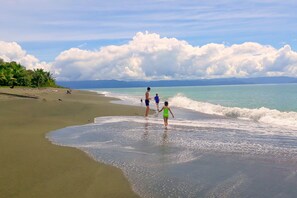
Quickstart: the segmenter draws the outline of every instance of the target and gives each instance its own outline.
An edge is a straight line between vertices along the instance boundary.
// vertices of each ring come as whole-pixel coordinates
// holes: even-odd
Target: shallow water
[[[244,119],[269,124],[276,124],[280,126],[297,130],[297,84],[275,84],[273,85],[239,85],[217,86],[174,87],[152,87],[151,96],[153,99],[154,93],[159,93],[161,104],[166,100],[168,100],[171,107],[191,110],[200,113],[223,116],[231,118]],[[122,88],[120,89],[95,89],[94,91],[105,94],[107,96],[115,97],[121,99],[121,103],[139,106],[141,97],[143,99],[146,88]],[[155,106],[152,99],[151,106]]]
[[[254,85],[224,85],[206,86],[162,87],[151,87],[151,96],[154,97],[155,93],[158,93],[162,101],[181,95],[195,101],[203,102],[205,104],[217,104],[226,107],[233,107],[255,109],[263,107],[270,109],[278,110],[282,112],[287,111],[292,111],[297,112],[297,84],[258,84]],[[126,100],[128,95],[130,101],[131,97],[135,98],[138,103],[141,97],[142,99],[147,88],[143,87],[141,88],[121,88],[99,89],[93,89],[96,91],[117,97],[118,96]],[[179,103],[183,101],[175,101]],[[183,102],[182,105],[186,105]]]
[[[160,115],[155,115],[146,119],[142,117],[104,117],[96,118],[94,124],[70,127],[51,132],[47,137],[56,144],[74,147],[84,150],[95,159],[121,168],[131,183],[134,190],[143,197],[297,197],[297,131],[245,120],[232,119],[219,116],[214,116],[181,110],[175,110],[176,115],[181,119],[169,119],[170,127],[165,129]]]

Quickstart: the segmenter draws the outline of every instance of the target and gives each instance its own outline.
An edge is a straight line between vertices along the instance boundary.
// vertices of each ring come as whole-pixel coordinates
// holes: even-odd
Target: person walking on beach
[[[159,102],[160,100],[157,92],[156,95],[154,98],[157,108],[158,112],[159,110]]]
[[[147,90],[145,94],[145,102],[146,108],[145,117],[147,117],[149,112],[149,108],[150,110],[149,106],[150,98],[149,94],[150,90],[150,87],[147,87]]]
[[[159,109],[159,112],[163,111],[163,115],[164,123],[165,128],[167,128],[168,125],[169,111],[174,119],[174,116],[171,110],[168,105],[170,104],[166,101],[165,100],[164,105],[160,111]]]

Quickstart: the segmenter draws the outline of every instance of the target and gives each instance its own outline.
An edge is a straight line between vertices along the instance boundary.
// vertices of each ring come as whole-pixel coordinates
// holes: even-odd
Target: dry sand
[[[72,94],[65,94],[66,89],[55,89],[51,88],[43,89],[15,88],[13,89],[5,88],[0,88],[0,197],[45,198],[59,198],[76,197],[80,198],[91,197],[138,197],[131,189],[130,185],[119,169],[111,166],[96,162],[81,151],[77,149],[58,146],[52,144],[45,138],[45,134],[50,131],[72,125],[78,125],[93,122],[94,117],[102,116],[121,115],[144,115],[144,109],[130,106],[117,105],[109,103],[111,99],[94,93],[73,90]]]

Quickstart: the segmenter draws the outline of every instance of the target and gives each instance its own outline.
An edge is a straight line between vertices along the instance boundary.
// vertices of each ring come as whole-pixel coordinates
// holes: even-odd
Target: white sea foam
[[[257,109],[253,109],[234,107],[226,107],[221,105],[213,104],[205,102],[201,102],[193,100],[181,94],[177,94],[177,95],[169,99],[171,106],[188,109],[199,112],[208,114],[225,116],[234,118],[245,119],[254,121],[264,123],[275,125],[278,125],[294,129],[297,129],[297,112],[283,112],[273,109],[262,107]]]
[[[254,135],[256,134],[261,135],[276,135],[297,136],[297,131],[292,129],[280,126],[263,123],[255,122],[247,120],[225,119],[200,119],[194,120],[174,119],[170,119],[170,125],[169,129],[179,127],[191,127],[196,129],[198,128],[219,129],[223,129],[231,131],[235,130],[239,130],[246,131]],[[156,125],[163,125],[163,120],[159,117],[151,117],[147,118],[131,116],[114,116],[110,117],[99,117],[94,119],[94,125],[99,125],[111,123],[128,122],[132,122],[144,124]]]

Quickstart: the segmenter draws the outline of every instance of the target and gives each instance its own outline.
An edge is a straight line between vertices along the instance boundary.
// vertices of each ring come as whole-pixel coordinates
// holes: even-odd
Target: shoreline
[[[73,90],[72,94],[65,94],[67,89],[55,88],[45,88],[41,89],[23,88],[0,88],[0,124],[1,128],[0,133],[0,161],[1,165],[0,174],[0,194],[4,197],[140,197],[133,192],[131,186],[121,170],[115,167],[96,161],[80,150],[72,148],[59,146],[52,143],[45,137],[48,132],[69,126],[87,124],[92,122],[95,117],[120,115],[125,116],[142,115],[144,111],[142,108],[125,105],[110,103],[113,99],[97,93],[85,91]]]

